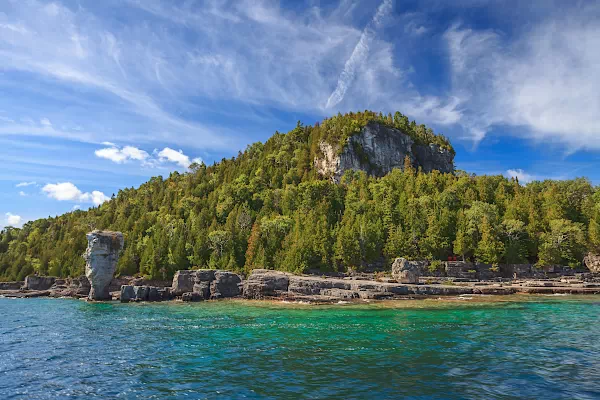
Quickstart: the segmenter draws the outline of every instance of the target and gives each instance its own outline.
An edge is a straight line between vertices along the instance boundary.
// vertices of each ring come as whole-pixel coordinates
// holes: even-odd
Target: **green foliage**
[[[484,215],[480,229],[481,234],[481,238],[478,243],[475,253],[477,257],[478,261],[495,265],[500,263],[504,250],[504,245],[500,240],[496,231],[485,215]]]
[[[527,261],[528,251],[528,236],[525,224],[521,220],[508,219],[503,222],[501,227],[502,231],[504,250],[504,260],[509,264],[519,264]]]
[[[542,234],[539,255],[539,265],[562,265],[566,264],[574,267],[580,264],[585,252],[585,238],[581,224],[564,219],[555,219],[550,222],[550,230]]]
[[[85,233],[93,229],[121,230],[125,236],[125,246],[117,267],[117,274],[139,274],[154,278],[169,279],[177,269],[200,268],[223,268],[247,272],[253,268],[269,268],[294,272],[358,269],[373,264],[388,265],[397,257],[431,260],[433,266],[455,253],[469,259],[497,263],[579,264],[586,250],[598,251],[600,247],[600,193],[586,180],[534,182],[524,186],[500,176],[474,176],[460,171],[454,174],[420,173],[410,166],[404,172],[397,168],[382,178],[370,178],[364,172],[348,171],[338,185],[319,177],[313,167],[321,139],[342,143],[369,122],[377,122],[400,129],[422,143],[433,143],[452,149],[447,140],[397,113],[393,116],[364,112],[336,116],[312,127],[299,124],[287,134],[276,133],[265,143],[255,143],[237,156],[212,165],[194,164],[188,174],[172,173],[168,178],[154,177],[139,187],[121,190],[113,199],[99,207],[26,223],[22,229],[6,228],[0,232],[0,280],[22,279],[32,273],[66,276],[81,275],[84,270]]]
[[[369,123],[377,123],[392,128],[398,129],[409,136],[418,144],[435,144],[444,149],[448,150],[454,154],[454,150],[448,139],[441,135],[435,135],[432,130],[424,125],[417,125],[415,121],[409,122],[407,117],[397,111],[393,117],[389,113],[386,117],[382,114],[366,110],[364,112],[350,113],[342,115],[341,114],[325,120],[313,129],[313,135],[316,140],[313,143],[313,154],[317,152],[318,143],[322,140],[332,145],[338,145],[340,149],[348,140],[352,136],[358,132]]]

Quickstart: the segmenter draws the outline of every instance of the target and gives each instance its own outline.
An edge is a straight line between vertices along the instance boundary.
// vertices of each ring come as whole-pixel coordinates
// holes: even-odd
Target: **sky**
[[[520,181],[585,177],[600,185],[600,1],[556,0],[356,0],[327,1],[223,0],[1,0],[0,7],[0,226],[22,226],[26,221],[97,206],[125,187],[136,187],[153,176],[186,171],[192,162],[212,163],[233,156],[253,142],[267,140],[275,131],[288,132],[299,120],[310,125],[336,113],[369,109],[386,113],[399,111],[449,137],[457,150],[456,168],[474,173],[518,176]]]

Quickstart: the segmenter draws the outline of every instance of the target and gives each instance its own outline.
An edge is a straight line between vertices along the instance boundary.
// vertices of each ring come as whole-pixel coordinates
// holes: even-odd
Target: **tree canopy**
[[[524,186],[502,176],[476,176],[461,172],[443,174],[437,171],[426,174],[407,166],[404,171],[398,169],[381,178],[368,177],[365,172],[347,171],[339,185],[320,177],[313,166],[321,140],[342,142],[371,121],[397,127],[420,142],[433,143],[452,150],[448,140],[398,113],[385,115],[368,112],[336,116],[314,126],[298,125],[286,134],[276,133],[265,143],[254,143],[236,157],[210,165],[193,164],[189,173],[172,172],[168,178],[154,177],[139,187],[120,190],[114,198],[98,207],[25,223],[22,229],[6,228],[0,233],[0,280],[20,280],[32,273],[74,277],[84,272],[85,233],[93,229],[106,229],[124,232],[125,244],[116,273],[170,279],[176,270],[198,267],[248,271],[254,268],[268,268],[293,272],[361,269],[373,265],[388,265],[396,258],[443,260],[452,255],[493,264],[525,262],[547,264],[578,265],[586,251],[600,249],[600,192],[585,179],[534,182]]]

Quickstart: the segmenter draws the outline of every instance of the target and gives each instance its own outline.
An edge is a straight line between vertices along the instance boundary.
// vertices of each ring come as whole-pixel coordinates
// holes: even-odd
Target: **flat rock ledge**
[[[422,277],[418,280],[401,272],[415,270],[415,265],[402,265],[399,261],[396,277],[376,280],[361,276],[349,276],[329,277],[310,275],[295,275],[283,272],[261,269],[254,270],[244,281],[240,275],[229,271],[204,269],[198,270],[181,270],[176,273],[172,282],[148,281],[141,278],[124,277],[114,278],[110,284],[111,299],[123,302],[147,302],[177,300],[188,302],[234,298],[283,300],[328,303],[343,301],[393,300],[448,296],[475,295],[548,294],[600,294],[600,275],[591,273],[548,279],[534,279],[498,281],[452,281],[441,278]],[[0,285],[0,296],[24,298],[39,297],[67,297],[82,298],[87,297],[90,291],[90,284],[86,276],[77,278],[27,279],[37,289],[28,289],[24,282],[7,282]],[[402,283],[403,279],[418,283]],[[50,288],[46,288],[50,279],[53,283]]]

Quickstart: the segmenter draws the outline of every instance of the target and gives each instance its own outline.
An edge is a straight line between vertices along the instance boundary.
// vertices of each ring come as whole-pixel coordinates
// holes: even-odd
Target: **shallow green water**
[[[254,302],[213,302],[190,304],[92,304],[76,300],[36,299],[16,300],[0,298],[0,398],[205,398],[404,398],[485,399],[534,398],[553,399],[600,398],[600,297],[579,299],[539,297],[528,301],[493,303],[423,301],[349,306],[300,306]]]

